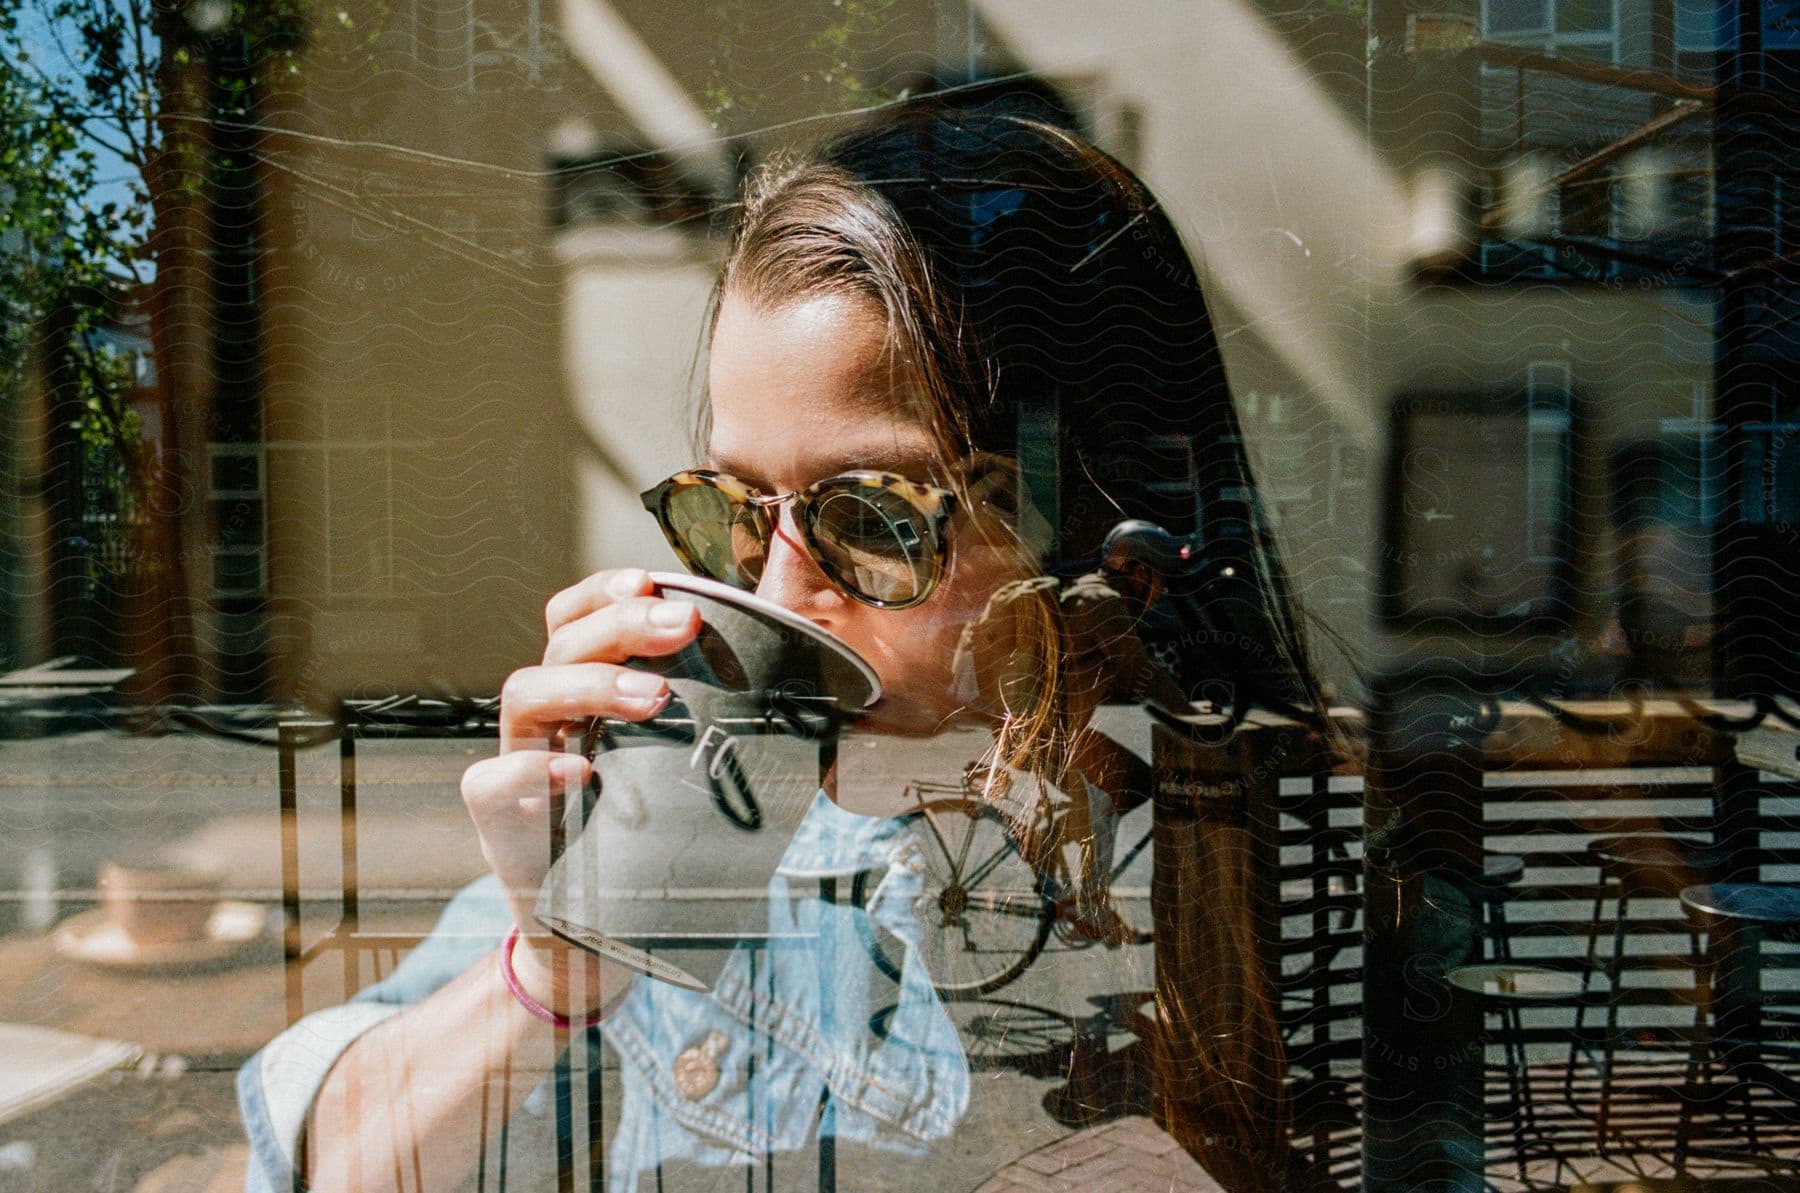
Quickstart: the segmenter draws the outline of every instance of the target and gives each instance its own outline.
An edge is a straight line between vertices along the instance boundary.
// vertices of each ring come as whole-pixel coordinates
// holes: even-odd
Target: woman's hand
[[[644,721],[667,704],[670,694],[664,677],[620,665],[630,657],[672,654],[694,638],[701,622],[696,606],[655,596],[647,573],[639,569],[603,570],[554,595],[546,605],[547,642],[541,665],[523,667],[506,678],[501,694],[499,755],[478,761],[466,770],[460,787],[489,864],[501,882],[521,937],[514,954],[514,971],[534,997],[560,1010],[569,1010],[563,960],[578,959],[592,965],[591,957],[546,934],[531,915],[549,863],[552,795],[578,798],[592,767],[580,754],[564,753],[564,732],[577,732],[596,716]]]

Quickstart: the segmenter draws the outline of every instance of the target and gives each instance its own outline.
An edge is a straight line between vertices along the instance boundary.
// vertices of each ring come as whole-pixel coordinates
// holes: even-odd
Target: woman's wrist
[[[629,988],[630,974],[604,963],[599,957],[552,936],[523,934],[514,928],[498,956],[502,975],[515,1000],[537,1017],[562,1020],[579,1025],[595,1022],[612,1012]]]

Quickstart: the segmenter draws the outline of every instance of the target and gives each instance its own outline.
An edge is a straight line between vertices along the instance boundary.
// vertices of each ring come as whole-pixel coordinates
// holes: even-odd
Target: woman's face
[[[910,377],[891,361],[884,319],[868,306],[846,297],[826,294],[770,309],[729,294],[723,299],[708,360],[712,425],[707,465],[747,481],[767,493],[787,493],[849,469],[881,469],[915,480],[946,484],[952,470],[924,426],[904,412],[917,407]],[[812,620],[849,644],[879,672],[885,693],[866,721],[888,732],[929,733],[944,727],[962,712],[968,696],[957,692],[951,666],[961,629],[980,614],[994,590],[1019,571],[1006,553],[983,549],[971,513],[961,510],[950,525],[949,568],[927,600],[909,609],[886,610],[864,605],[836,588],[802,546],[791,502],[784,505],[756,593]]]

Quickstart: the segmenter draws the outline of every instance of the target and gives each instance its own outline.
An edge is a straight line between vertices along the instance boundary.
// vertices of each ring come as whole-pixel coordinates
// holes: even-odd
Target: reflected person
[[[1130,171],[1066,128],[992,104],[962,108],[931,101],[902,104],[810,153],[771,160],[747,182],[710,309],[701,467],[671,478],[693,504],[663,528],[691,568],[754,592],[825,627],[875,667],[884,693],[857,729],[906,738],[974,725],[985,733],[984,790],[1028,835],[1036,801],[1069,792],[1089,877],[1103,869],[1111,821],[1132,799],[1128,760],[1085,726],[1096,704],[1155,696],[1175,702],[1217,680],[1316,702],[1288,589],[1262,528],[1215,338],[1193,265],[1162,209]],[[383,983],[289,1028],[239,1074],[253,1189],[475,1189],[508,1156],[507,1188],[554,1187],[554,1115],[546,1085],[560,1036],[538,1013],[599,1028],[620,1059],[624,1095],[608,1160],[609,1188],[647,1188],[663,1164],[730,1165],[808,1146],[823,1132],[912,1155],[946,1145],[969,1101],[969,1072],[929,974],[909,955],[894,1016],[906,1030],[875,1033],[866,1014],[879,979],[859,947],[855,917],[875,914],[899,940],[917,939],[909,868],[895,852],[903,806],[839,807],[829,778],[784,855],[770,904],[817,944],[788,953],[753,1031],[729,984],[749,958],[734,956],[714,993],[690,993],[604,962],[545,933],[531,914],[547,865],[551,792],[579,790],[591,764],[561,749],[563,726],[600,716],[646,720],[667,704],[666,682],[623,661],[678,652],[699,630],[696,608],[658,595],[641,569],[595,573],[548,600],[543,659],[508,676],[502,692],[500,752],[469,767],[461,789],[492,873],[455,897],[431,935]],[[1232,580],[1208,594],[1209,619],[1140,638],[1154,611],[1123,607],[1096,572],[1107,529],[1134,516],[1208,538],[1208,566]],[[789,883],[888,867],[869,909],[822,905]],[[1103,887],[1085,883],[1078,914],[1096,936],[1109,934]],[[1246,1025],[1245,1056],[1273,1048],[1267,1022]],[[943,550],[895,551],[897,534]],[[825,983],[838,1014],[820,1010]]]

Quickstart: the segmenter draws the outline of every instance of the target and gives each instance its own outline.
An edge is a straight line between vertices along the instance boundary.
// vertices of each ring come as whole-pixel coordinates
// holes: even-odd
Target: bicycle
[[[1125,925],[1110,897],[1111,885],[1151,842],[1150,830],[1089,884],[1071,877],[1062,845],[1073,842],[1087,849],[1081,833],[1068,833],[1073,801],[1041,810],[1043,831],[1018,833],[1005,814],[981,796],[986,787],[972,766],[960,786],[922,782],[908,785],[918,809],[905,818],[924,829],[918,855],[925,869],[923,891],[916,902],[924,963],[941,997],[979,996],[1002,988],[1030,968],[1057,929],[1069,945],[1148,943],[1152,936]],[[1230,630],[1210,623],[1211,594],[1245,584],[1232,566],[1209,558],[1200,536],[1178,537],[1150,521],[1126,520],[1107,533],[1098,560],[1107,584],[1139,618],[1167,604],[1156,639],[1179,635],[1193,625]],[[1202,728],[1186,724],[1165,708],[1191,707],[1170,672],[1157,668],[1161,691],[1143,691],[1145,711],[1175,733],[1213,744],[1234,734],[1248,713],[1247,702],[1231,699],[1223,725]],[[880,971],[897,981],[901,974],[902,944],[865,916],[859,920],[866,947]],[[1119,816],[1148,798],[1148,771],[1126,761],[1131,778],[1121,786],[1129,801],[1117,809]],[[865,871],[854,878],[850,898],[865,911],[879,881],[879,872]],[[1036,861],[1025,854],[1020,838],[1049,843]]]
[[[1054,931],[1071,947],[1148,943],[1152,936],[1125,923],[1107,897],[1098,901],[1105,920],[1075,911],[1077,884],[1062,845],[1072,809],[1071,800],[1045,809],[1045,825],[1032,839],[1051,843],[1037,863],[1027,857],[1014,824],[999,807],[983,799],[976,773],[966,773],[961,785],[917,781],[906,788],[918,807],[902,817],[918,834],[916,857],[923,870],[923,888],[915,903],[921,934],[921,958],[941,998],[972,997],[997,991],[1024,973],[1040,956]],[[865,915],[858,920],[865,947],[878,969],[892,980],[900,980],[904,944]],[[1101,877],[1100,892],[1103,896],[1150,844],[1149,829]],[[857,873],[851,888],[851,902],[866,911],[883,874],[878,869]]]

